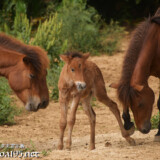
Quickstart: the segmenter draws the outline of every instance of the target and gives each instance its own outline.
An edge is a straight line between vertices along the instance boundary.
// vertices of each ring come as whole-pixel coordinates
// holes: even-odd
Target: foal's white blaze
[[[75,83],[78,91],[80,91],[86,88],[86,83],[81,81],[76,81]]]

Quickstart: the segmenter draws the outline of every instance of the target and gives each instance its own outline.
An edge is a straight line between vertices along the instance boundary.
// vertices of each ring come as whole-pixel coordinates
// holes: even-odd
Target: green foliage
[[[59,23],[57,20],[57,14],[54,14],[56,15],[50,17],[50,18],[46,20],[42,23],[40,23],[34,39],[31,43],[34,45],[36,45],[40,46],[45,49],[48,53],[48,54],[52,60],[55,59],[59,59],[59,54],[62,53],[63,53],[63,46],[59,41],[59,35],[61,31],[62,22],[60,21]]]
[[[91,52],[101,48],[99,30],[99,26],[98,22],[100,18],[95,9],[90,7],[86,10],[86,2],[81,0],[76,1],[74,0],[63,0],[61,4],[58,9],[58,20],[63,22],[62,23],[62,27],[60,36],[61,41],[63,40],[67,40],[68,42],[68,50],[78,50],[84,52],[90,51]]]
[[[31,24],[30,24],[26,14],[21,13],[21,14],[16,13],[16,15],[14,21],[13,29],[12,34],[18,38],[19,39],[23,41],[28,44],[30,40],[31,32],[32,27]]]
[[[160,117],[159,116],[160,113],[159,113],[156,115],[152,116],[151,120],[152,128],[153,129],[157,129],[159,124]]]
[[[17,111],[18,111],[15,107],[14,105],[13,107],[13,100],[9,97],[10,91],[10,89],[8,85],[6,80],[4,78],[0,78],[0,125],[2,125],[6,124],[10,125],[15,123],[14,120],[14,115],[17,115]]]
[[[58,82],[61,70],[63,66],[63,62],[60,62],[60,63],[53,65],[52,68],[51,67],[48,71],[47,80],[47,82],[50,87],[51,91],[51,98],[56,101],[58,100],[59,91],[58,88]]]
[[[105,28],[103,32],[102,39],[103,39],[102,41],[104,48],[104,52],[105,52],[110,55],[112,55],[112,53],[118,50],[121,43],[122,36],[124,35],[124,28],[119,26],[119,23],[115,21],[111,20],[110,24],[106,25],[105,24]]]
[[[25,0],[5,0],[3,3],[2,9],[0,11],[0,17],[1,15],[0,22],[0,31],[6,32],[8,33],[11,28],[13,24],[13,20],[15,15],[18,15],[23,13],[24,15],[26,12],[26,5],[24,1]],[[6,31],[6,26],[8,27]]]
[[[58,14],[58,21],[62,21],[61,33],[59,35],[59,39],[61,42],[65,40],[68,44],[67,49],[70,50],[77,50],[83,52],[90,52],[93,54],[91,55],[96,54],[100,52],[106,52],[110,54],[116,50],[117,50],[118,46],[118,41],[124,32],[124,29],[118,25],[118,22],[115,22],[111,21],[110,25],[105,25],[100,16],[97,12],[93,7],[87,7],[86,9],[86,1],[84,0],[77,0],[79,1],[73,0],[63,0],[61,4],[58,8],[57,10]],[[99,29],[102,28],[104,29]]]

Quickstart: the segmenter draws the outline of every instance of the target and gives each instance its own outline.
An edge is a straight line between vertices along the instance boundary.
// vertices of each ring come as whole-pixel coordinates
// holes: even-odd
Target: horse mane
[[[138,25],[138,26],[133,33],[128,49],[125,56],[123,64],[121,77],[120,79],[119,86],[117,91],[118,93],[118,97],[120,101],[124,106],[124,109],[126,106],[126,110],[129,107],[131,107],[133,103],[133,99],[140,93],[137,90],[133,89],[134,88],[130,86],[130,83],[134,69],[136,64],[141,50],[147,34],[150,26],[152,22],[152,18],[160,16],[160,6],[155,13],[153,17],[150,17]]]
[[[133,33],[126,55],[124,59],[122,70],[122,75],[120,79],[118,90],[118,97],[121,103],[126,107],[132,106],[133,99],[139,94],[138,91],[134,90],[130,85],[130,83],[134,69],[136,64],[141,50],[147,33],[149,29],[149,27],[151,23],[151,19],[149,16],[149,18],[138,25],[138,26]]]
[[[75,57],[82,58],[83,56],[83,54],[78,52],[66,52],[64,55],[70,56],[72,58],[77,58]]]
[[[49,65],[49,61],[47,55],[47,54],[44,50],[37,46],[35,46],[27,45],[14,38],[3,33],[0,33],[0,46],[6,49],[18,52],[19,53],[26,55],[26,57],[28,57],[29,58],[32,65],[36,72],[39,73],[43,70],[47,68]]]

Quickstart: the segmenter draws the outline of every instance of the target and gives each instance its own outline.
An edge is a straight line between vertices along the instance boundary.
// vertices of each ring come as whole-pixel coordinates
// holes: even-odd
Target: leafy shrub
[[[57,65],[52,66],[52,68],[48,70],[47,82],[49,86],[52,86],[50,87],[51,91],[51,98],[56,101],[57,100],[58,100],[59,91],[58,88],[58,82],[61,70],[63,66],[63,62],[59,62],[61,63],[57,63],[59,64]]]
[[[60,36],[61,41],[63,40],[67,40],[68,44],[68,50],[76,50],[84,52],[91,52],[92,54],[96,54],[99,52],[106,52],[110,54],[115,51],[118,47],[118,42],[121,37],[124,30],[123,28],[119,26],[117,22],[110,21],[112,22],[108,25],[105,25],[105,24],[97,12],[93,7],[86,7],[86,1],[84,0],[63,0],[57,11],[58,13],[58,20],[62,22],[62,26]]]
[[[102,40],[103,38],[102,43],[104,44],[102,44],[104,47],[103,51],[110,55],[113,55],[111,54],[119,49],[119,45],[121,44],[121,41],[120,41],[122,37],[124,34],[124,28],[119,26],[119,23],[115,21],[111,20],[110,24],[106,25],[105,26],[104,28],[102,38],[103,36]]]
[[[159,116],[160,113],[155,114],[157,115],[152,116],[151,120],[152,128],[153,129],[157,129],[159,124],[160,117]]]
[[[8,85],[6,80],[4,78],[0,78],[0,125],[7,124],[12,124],[16,123],[14,121],[14,115],[16,115],[17,111],[13,105],[13,100],[9,97],[10,89]]]
[[[15,0],[9,1],[11,0],[5,0],[2,4],[2,9],[0,11],[1,18],[0,19],[0,31],[7,33],[11,33],[9,31],[11,30],[13,26],[13,22],[15,15],[19,15],[23,13],[24,15],[26,12],[27,8],[25,3],[24,0]]]
[[[28,44],[30,40],[31,35],[31,31],[32,27],[31,24],[30,24],[26,14],[22,14],[24,13],[20,14],[16,14],[14,21],[13,29],[12,33],[14,36]]]
[[[43,48],[47,51],[48,51],[48,55],[53,59],[51,60],[59,59],[59,54],[62,53],[63,53],[63,46],[60,42],[59,37],[59,35],[61,31],[62,22],[60,20],[58,23],[57,18],[57,14],[53,15],[55,16],[51,16],[48,20],[46,20],[42,23],[40,23],[38,29],[32,42],[30,42],[34,45],[37,45],[42,47]],[[54,61],[50,61],[52,62]]]
[[[77,1],[73,0],[67,1],[69,0],[63,0],[58,10],[58,20],[63,22],[62,23],[62,27],[60,37],[61,40],[67,40],[68,42],[68,50],[78,50],[84,52],[90,51],[91,52],[101,48],[99,31],[99,26],[98,21],[100,17],[98,15],[95,9],[92,8],[86,9],[86,2],[79,0]]]

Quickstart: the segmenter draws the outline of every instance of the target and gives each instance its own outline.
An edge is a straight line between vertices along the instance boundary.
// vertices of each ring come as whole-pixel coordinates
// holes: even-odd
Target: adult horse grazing
[[[148,79],[150,75],[160,78],[160,7],[154,16],[149,18],[145,21],[140,24],[135,31],[132,38],[124,60],[123,65],[122,74],[120,80],[117,84],[112,83],[110,87],[117,88],[119,100],[122,102],[124,111],[123,118],[125,123],[124,125],[125,129],[130,129],[134,124],[130,121],[129,108],[132,110],[134,117],[136,125],[139,131],[146,134],[150,131],[151,125],[150,121],[155,97],[153,92],[151,88],[149,87],[148,83]],[[160,138],[160,124],[159,129],[155,139],[159,136]]]
[[[49,64],[49,59],[48,61],[47,55],[45,51],[38,47],[26,45],[19,41],[14,38],[8,36],[3,33],[0,33],[0,76],[3,76],[7,78],[10,86],[12,89],[24,104],[26,109],[30,111],[36,111],[41,108],[45,108],[47,106],[49,102],[49,98],[48,89],[46,83],[46,76],[47,72],[46,70]]]
[[[80,100],[81,100],[84,110],[89,119],[90,125],[91,134],[90,137],[90,150],[95,149],[95,129],[96,115],[90,103],[91,99],[93,95],[101,102],[109,107],[109,108],[115,116],[119,124],[121,131],[122,135],[130,144],[134,145],[134,140],[130,137],[129,136],[131,131],[126,131],[123,127],[123,125],[120,117],[120,113],[118,109],[117,104],[110,99],[107,95],[105,87],[105,83],[102,74],[100,70],[96,64],[92,62],[87,60],[89,56],[89,54],[72,53],[67,53],[65,54],[60,56],[61,58],[65,63],[65,64],[60,75],[58,86],[59,88],[59,100],[61,109],[60,128],[60,137],[58,147],[59,149],[63,149],[63,141],[64,133],[67,123],[67,118],[68,104],[71,99],[73,101],[72,102],[70,110],[70,115],[68,120],[68,124],[69,128],[68,132],[67,149],[71,149],[71,136],[76,117],[76,111]]]

